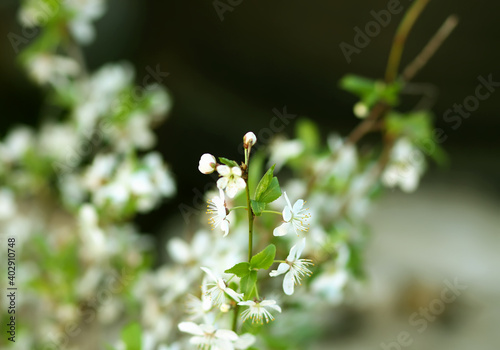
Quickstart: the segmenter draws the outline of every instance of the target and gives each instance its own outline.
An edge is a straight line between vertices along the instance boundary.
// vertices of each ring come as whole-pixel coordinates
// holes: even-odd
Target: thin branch
[[[428,43],[419,54],[415,58],[404,70],[401,76],[404,81],[411,81],[414,77],[421,69],[430,59],[435,53],[456,27],[459,21],[458,17],[455,15],[450,15],[431,39]]]

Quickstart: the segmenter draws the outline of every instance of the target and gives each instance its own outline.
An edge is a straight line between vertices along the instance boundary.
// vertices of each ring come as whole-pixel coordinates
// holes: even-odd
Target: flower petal
[[[238,335],[234,332],[230,330],[229,330],[220,329],[215,332],[215,337],[221,339],[225,339],[227,340],[234,341],[238,339]]]
[[[296,214],[301,210],[304,205],[304,202],[301,198],[294,203],[293,208],[292,210],[294,214]]]
[[[228,235],[229,229],[229,222],[227,220],[223,220],[220,225],[221,229],[224,233],[223,237],[226,237]]]
[[[290,269],[290,265],[285,263],[280,263],[277,270],[275,270],[271,271],[269,275],[272,277],[276,277],[277,276],[285,273]]]
[[[228,179],[227,177],[222,177],[220,178],[219,178],[217,182],[217,186],[219,189],[223,189],[226,188],[227,185],[229,180]]]
[[[305,246],[306,241],[305,236],[297,245],[297,249],[295,255],[294,261],[299,259]]]
[[[285,275],[283,282],[283,289],[286,295],[292,295],[294,292],[294,284],[293,275],[291,271]]]
[[[292,206],[287,195],[285,191],[283,191],[283,194],[287,203],[287,204],[291,209],[292,207]]]
[[[222,176],[229,176],[231,172],[231,170],[228,166],[224,165],[218,165],[216,169],[218,173]]]
[[[236,301],[241,301],[243,297],[243,294],[239,294],[235,292],[235,291],[230,288],[226,288],[224,291],[232,298]]]
[[[240,177],[242,176],[242,172],[240,167],[232,167],[231,170],[232,174],[234,174],[236,176]]]
[[[273,230],[273,235],[276,236],[283,236],[287,234],[291,225],[291,223],[289,223],[285,222]]]
[[[218,279],[209,268],[203,267],[199,267],[215,282],[219,281],[218,280]]]
[[[200,326],[196,324],[193,322],[182,322],[178,324],[178,327],[180,331],[195,335],[204,335],[204,333]]]
[[[293,216],[292,212],[291,207],[287,206],[283,209],[282,215],[285,222],[289,222],[292,218]]]

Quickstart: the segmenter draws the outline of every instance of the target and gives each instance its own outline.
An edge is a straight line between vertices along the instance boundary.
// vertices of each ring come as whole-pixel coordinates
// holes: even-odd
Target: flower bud
[[[210,154],[206,153],[202,155],[200,159],[198,168],[200,172],[204,174],[208,174],[212,173],[215,169],[217,164],[216,161],[215,157]]]
[[[353,110],[354,113],[358,118],[363,119],[367,117],[369,113],[369,110],[367,106],[363,102],[359,102],[355,104]]]
[[[256,135],[252,132],[247,132],[244,136],[243,138],[244,148],[248,148],[251,147],[255,144],[257,140]]]

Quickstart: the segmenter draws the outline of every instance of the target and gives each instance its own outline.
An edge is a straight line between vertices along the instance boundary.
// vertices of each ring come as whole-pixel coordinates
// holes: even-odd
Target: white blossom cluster
[[[365,240],[364,217],[383,185],[411,192],[417,188],[426,166],[424,157],[413,134],[395,133],[385,150],[387,157],[379,157],[377,152],[365,152],[349,139],[332,133],[324,146],[319,132],[312,122],[304,120],[297,122],[296,137],[289,139],[277,134],[267,151],[251,152],[258,139],[251,131],[243,137],[245,157],[240,163],[205,152],[199,161],[198,169],[202,174],[218,174],[214,190],[207,193],[207,215],[200,214],[200,223],[194,228],[177,227],[167,232],[166,259],[152,270],[149,252],[155,244],[133,225],[136,213],[147,213],[175,194],[176,188],[173,175],[159,153],[155,151],[156,138],[153,128],[164,120],[171,106],[169,94],[158,84],[134,86],[134,71],[128,63],[108,64],[93,72],[87,72],[78,46],[92,42],[96,36],[93,22],[105,13],[105,0],[80,0],[57,2],[51,8],[46,1],[27,0],[20,8],[19,19],[24,26],[45,28],[39,39],[20,56],[28,75],[44,89],[48,102],[58,107],[59,115],[45,115],[38,127],[15,126],[0,141],[0,233],[16,238],[18,255],[18,284],[24,287],[23,297],[18,300],[17,309],[26,321],[19,330],[17,347],[32,348],[96,349],[108,344],[113,349],[170,350],[198,349],[221,350],[271,348],[273,342],[282,348],[301,349],[308,347],[307,335],[322,329],[321,319],[306,315],[319,315],[346,301],[349,288],[362,273],[361,251]],[[403,119],[393,118],[393,129],[406,130]],[[368,116],[371,106],[357,106],[357,114]],[[79,336],[68,334],[68,324],[81,330]],[[273,175],[282,170],[284,181]],[[13,346],[1,341],[1,348]]]

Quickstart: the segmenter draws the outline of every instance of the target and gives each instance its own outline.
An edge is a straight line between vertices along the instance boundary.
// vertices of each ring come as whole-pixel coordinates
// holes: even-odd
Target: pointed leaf
[[[219,157],[219,161],[224,164],[230,167],[238,167],[238,165],[236,161],[230,160],[226,158],[222,157]]]
[[[234,274],[235,275],[241,278],[249,274],[250,272],[250,264],[247,262],[243,262],[235,265],[231,268],[224,271],[226,273]]]
[[[266,190],[262,193],[258,200],[260,202],[266,203],[270,203],[278,199],[281,195],[282,194],[277,177],[273,177],[269,185]]]
[[[275,166],[274,164],[264,175],[259,182],[256,189],[255,198],[256,201],[260,201],[259,199],[266,190],[270,184],[273,178],[273,173]]]
[[[262,215],[262,211],[266,208],[266,203],[260,202],[253,200],[251,200],[252,211],[254,212],[255,216],[260,216]]]
[[[240,284],[240,290],[245,296],[245,300],[248,300],[252,298],[255,293],[255,286],[257,279],[257,271],[251,271],[250,273],[241,279]]]
[[[276,252],[276,248],[274,244],[270,244],[263,250],[257,254],[252,257],[250,262],[251,268],[256,269],[264,269],[266,270],[270,268],[274,261],[275,256]]]

